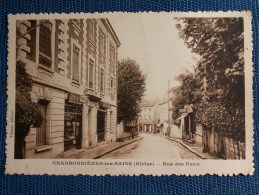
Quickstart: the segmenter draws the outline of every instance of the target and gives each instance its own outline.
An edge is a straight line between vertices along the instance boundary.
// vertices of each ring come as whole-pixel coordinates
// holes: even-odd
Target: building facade
[[[53,158],[62,157],[64,153],[73,149],[86,149],[97,146],[104,143],[116,141],[117,105],[117,63],[118,49],[120,43],[108,19],[72,19],[68,20],[35,20],[17,21],[17,29],[23,36],[16,39],[19,46],[17,54],[17,58],[25,62],[27,71],[31,75],[34,82],[31,94],[32,100],[38,103],[40,107],[44,121],[40,128],[31,128],[30,134],[26,138],[26,158]]]
[[[157,105],[157,101],[143,101],[140,105],[141,107],[141,111],[139,115],[139,130],[140,132],[149,133],[155,133],[156,131],[156,127],[158,123],[158,114]]]
[[[175,124],[177,124],[181,133],[181,139],[189,141],[194,143],[196,140],[196,127],[194,111],[192,106],[191,105],[187,105],[183,107],[185,108],[179,110],[179,111],[181,114],[181,115],[177,120],[176,118]],[[199,141],[202,140],[202,128],[199,127],[199,131],[198,138]]]
[[[170,135],[172,131],[171,130],[173,122],[172,117],[173,112],[172,99],[174,94],[172,89],[165,93],[163,98],[159,101],[158,106],[159,120],[160,134],[165,135],[171,136]],[[169,128],[170,126],[170,130]]]

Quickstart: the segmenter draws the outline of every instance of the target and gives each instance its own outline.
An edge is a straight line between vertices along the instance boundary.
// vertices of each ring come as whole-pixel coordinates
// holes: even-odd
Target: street
[[[199,159],[201,158],[191,152],[180,144],[167,139],[164,137],[158,134],[141,134],[142,137],[143,135],[143,139],[139,140],[121,148],[101,157],[101,159]]]

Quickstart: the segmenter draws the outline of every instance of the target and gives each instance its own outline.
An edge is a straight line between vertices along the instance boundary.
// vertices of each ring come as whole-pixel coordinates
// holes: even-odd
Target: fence
[[[245,159],[245,143],[223,136],[219,133],[215,131],[215,128],[211,127],[213,128],[209,129],[203,130],[203,148],[204,152],[208,152],[209,153],[220,158],[227,159]]]

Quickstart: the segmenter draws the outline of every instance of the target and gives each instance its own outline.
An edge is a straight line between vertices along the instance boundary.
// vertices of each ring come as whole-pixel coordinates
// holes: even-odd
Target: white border
[[[39,174],[62,175],[76,175],[80,174],[87,175],[138,175],[142,174],[147,175],[203,175],[207,174],[228,175],[238,175],[236,174],[252,175],[254,171],[253,156],[253,107],[252,84],[253,73],[252,62],[252,32],[251,23],[252,17],[250,11],[236,12],[162,12],[156,13],[152,12],[132,13],[124,13],[120,12],[108,13],[103,13],[85,14],[81,13],[73,14],[27,14],[8,15],[9,28],[8,39],[8,67],[7,90],[8,97],[7,104],[6,151],[6,174],[24,174],[35,175]],[[94,160],[90,160],[46,159],[25,159],[19,160],[13,158],[14,154],[14,133],[15,101],[15,63],[16,20],[43,19],[65,19],[102,18],[109,17],[110,13],[120,17],[121,14],[147,15],[152,14],[169,14],[173,17],[244,17],[244,34],[245,50],[244,54],[245,60],[245,95],[246,123],[246,160],[172,160],[173,163],[180,162],[198,162],[201,166],[168,166],[156,165],[157,163],[170,162],[167,160],[126,160],[134,164],[137,162],[145,162],[154,163],[154,166],[126,166],[128,165],[119,166],[101,165],[103,166],[91,165],[53,165],[56,161],[60,161],[69,163],[86,162],[126,162],[123,160],[100,159]]]

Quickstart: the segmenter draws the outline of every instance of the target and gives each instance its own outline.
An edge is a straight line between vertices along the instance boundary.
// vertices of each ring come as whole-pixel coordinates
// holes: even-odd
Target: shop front
[[[73,149],[79,149],[81,148],[82,130],[82,106],[80,103],[80,96],[78,95],[73,94],[69,94],[67,100],[65,104],[64,125],[64,151],[67,151]]]

